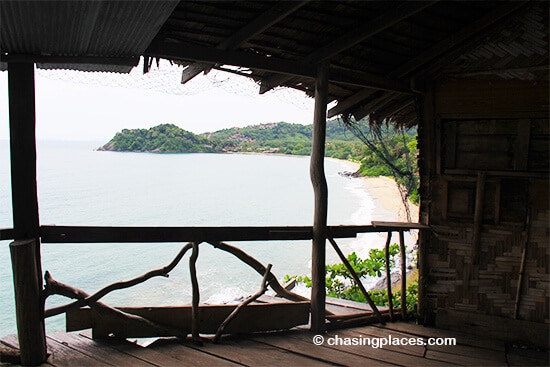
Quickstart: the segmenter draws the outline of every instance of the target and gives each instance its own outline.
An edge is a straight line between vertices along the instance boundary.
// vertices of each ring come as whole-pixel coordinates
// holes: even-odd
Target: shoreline
[[[402,201],[400,193],[395,180],[389,177],[381,176],[374,177],[366,176],[352,177],[352,179],[361,179],[367,194],[372,200],[375,207],[374,211],[375,217],[373,220],[400,222],[407,222],[405,206]],[[409,208],[411,215],[411,222],[419,222],[419,207],[409,201]],[[360,166],[358,163],[352,161],[333,158],[326,158],[336,160],[351,166],[354,171],[358,170]]]

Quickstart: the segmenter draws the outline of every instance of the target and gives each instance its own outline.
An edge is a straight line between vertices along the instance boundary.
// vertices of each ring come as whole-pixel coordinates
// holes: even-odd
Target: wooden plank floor
[[[146,347],[125,341],[103,340],[91,340],[89,332],[79,333],[58,332],[48,335],[48,351],[51,355],[44,366],[318,366],[513,366],[549,366],[548,352],[512,348],[503,342],[460,333],[425,327],[403,322],[397,322],[384,325],[372,325],[332,331],[324,335],[325,343],[316,346],[313,342],[314,334],[305,329],[299,329],[283,332],[223,337],[219,344],[214,344],[207,337],[201,347],[189,339],[184,341],[173,338],[161,339]],[[456,338],[457,345],[452,346],[428,346],[420,345],[373,347],[365,345],[329,345],[329,339],[337,337],[343,340],[347,338],[386,338],[399,339]],[[2,344],[17,348],[17,338],[13,335],[1,339]]]

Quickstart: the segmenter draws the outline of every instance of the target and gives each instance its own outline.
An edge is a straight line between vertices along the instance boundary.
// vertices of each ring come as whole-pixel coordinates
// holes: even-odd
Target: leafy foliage
[[[410,283],[407,287],[406,294],[407,312],[411,314],[415,313],[415,307],[418,302],[418,282],[416,281]],[[374,290],[369,292],[370,297],[376,305],[383,306],[388,306],[389,304],[387,293],[387,290]],[[401,291],[392,292],[393,297],[392,302],[394,307],[399,308],[401,307]],[[358,300],[361,302],[365,302],[364,297],[363,300]]]
[[[325,280],[327,296],[346,299],[361,302],[366,302],[364,295],[354,281],[352,276],[343,263],[339,263],[326,266],[326,276]],[[374,276],[381,277],[385,270],[385,251],[378,249],[370,249],[368,258],[364,259],[359,258],[354,251],[346,257],[348,261],[360,279],[365,276]],[[407,305],[409,313],[414,311],[414,306],[418,301],[418,286],[417,282],[412,282],[407,289]],[[388,306],[388,298],[386,290],[373,290],[368,292],[376,305],[384,306]],[[307,287],[311,287],[311,279],[307,276],[285,275],[285,282],[295,279],[297,283],[304,283]],[[399,244],[392,244],[389,248],[390,267],[395,266],[395,257],[399,252]],[[393,303],[394,307],[400,307],[400,290],[393,294]]]

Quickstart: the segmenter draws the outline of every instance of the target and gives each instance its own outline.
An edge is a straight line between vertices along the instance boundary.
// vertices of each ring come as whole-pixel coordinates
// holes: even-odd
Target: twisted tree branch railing
[[[265,274],[267,269],[259,261],[245,253],[244,251],[223,242],[207,242],[216,248],[217,248],[230,253],[251,267],[261,275]],[[275,276],[269,271],[267,278],[268,284],[278,296],[285,298],[291,301],[308,301],[310,300],[287,290],[280,284]]]
[[[61,295],[78,301],[46,310],[44,316],[49,317],[57,315],[82,306],[88,306],[104,316],[118,317],[124,320],[135,321],[149,327],[163,335],[172,335],[185,338],[188,334],[166,325],[161,325],[143,317],[125,312],[98,301],[112,291],[128,288],[146,281],[157,276],[168,277],[170,273],[179,263],[188,250],[193,249],[189,261],[192,289],[192,319],[191,332],[193,340],[200,343],[201,339],[199,334],[200,328],[200,318],[199,309],[200,295],[196,267],[199,251],[199,241],[187,243],[167,266],[150,271],[142,275],[132,279],[111,284],[91,295],[79,289],[60,282],[54,279],[49,272],[45,272],[45,288],[43,292],[44,301],[49,295]],[[257,260],[238,248],[222,242],[208,243],[217,248],[230,253],[263,275],[263,291],[254,295],[241,304],[222,324],[218,330],[217,342],[227,324],[233,319],[240,309],[264,294],[269,284],[278,295],[292,301],[302,301],[307,299],[283,288],[271,271],[271,264],[266,268]]]
[[[51,308],[45,311],[45,317],[47,318],[64,313],[71,309],[85,306],[97,301],[113,291],[128,288],[144,282],[154,277],[161,276],[168,277],[170,272],[174,269],[181,260],[187,251],[192,248],[193,244],[189,243],[182,248],[172,262],[162,268],[156,269],[135,278],[129,280],[114,283],[103,288],[92,295],[88,295],[82,298],[66,296],[70,298],[75,298],[79,299],[75,302],[61,306]],[[54,294],[52,288],[47,286],[47,281],[44,293],[44,298]]]
[[[56,294],[77,300],[70,303],[45,310],[44,317],[55,316],[73,309],[88,306],[103,315],[140,323],[149,327],[163,335],[186,337],[187,333],[167,326],[158,324],[141,316],[127,313],[98,301],[113,291],[131,287],[158,276],[168,277],[170,272],[180,263],[187,251],[193,250],[189,261],[191,276],[193,297],[192,306],[192,331],[193,339],[200,343],[199,328],[199,306],[200,296],[196,271],[199,244],[205,242],[236,257],[263,276],[261,295],[269,285],[278,296],[291,301],[310,301],[284,288],[271,271],[271,266],[266,267],[257,260],[238,248],[224,242],[211,240],[210,228],[167,228],[168,235],[162,227],[154,228],[106,228],[106,233],[99,227],[40,227],[46,236],[53,236],[62,242],[90,242],[91,238],[86,238],[85,233],[91,233],[94,240],[121,242],[129,242],[129,238],[123,237],[129,233],[135,238],[143,230],[144,237],[140,242],[149,242],[154,239],[163,242],[169,242],[182,235],[198,237],[182,247],[174,259],[164,267],[153,270],[132,279],[111,284],[91,295],[81,290],[55,280],[48,271],[45,275],[45,287],[42,294],[44,302],[48,296]],[[388,242],[392,231],[399,231],[402,258],[405,258],[403,231],[411,229],[423,229],[429,227],[413,223],[374,222],[372,226],[337,226],[328,228],[329,240],[344,263],[346,259],[339,249],[333,238],[355,237],[357,233],[374,232],[388,232]],[[283,239],[290,240],[310,238],[310,227],[237,227],[235,234],[227,228],[214,229],[215,233],[222,232],[239,240],[254,239]],[[406,317],[404,283],[404,276],[402,282],[402,316]],[[379,321],[383,322],[382,316],[373,303],[371,307]],[[364,288],[361,290],[370,306],[372,301]],[[238,310],[256,299],[255,294],[245,302]],[[386,259],[387,281],[391,282],[389,274],[389,263]],[[224,328],[232,319],[228,319],[217,332],[223,333]],[[393,314],[391,291],[389,291],[390,313]],[[405,259],[400,265],[403,275],[406,270]],[[199,240],[199,235],[205,235],[206,240]],[[362,289],[362,284],[358,280],[358,284]],[[327,315],[333,314],[327,310]],[[389,290],[392,284],[388,284]]]
[[[345,266],[351,275],[364,296],[367,302],[380,322],[381,324],[385,324],[383,317],[367,291],[364,287],[359,277],[347,259],[342,252],[337,244],[333,238],[329,237],[328,239],[331,244]]]
[[[181,331],[166,325],[161,325],[152,321],[137,315],[130,314],[117,309],[98,301],[92,301],[90,302],[86,302],[86,304],[103,316],[108,316],[120,318],[124,320],[137,322],[153,329],[161,335],[173,335],[182,338],[187,338],[187,333]],[[58,281],[53,278],[49,272],[45,272],[45,287],[48,291],[49,294],[56,294],[75,299],[84,300],[89,297],[89,294],[81,290]]]
[[[237,315],[241,309],[256,300],[266,292],[267,288],[267,279],[271,269],[272,264],[268,264],[266,271],[263,277],[260,290],[256,293],[248,298],[237,306],[232,312],[222,323],[218,329],[213,340],[214,344],[218,342],[225,328]]]

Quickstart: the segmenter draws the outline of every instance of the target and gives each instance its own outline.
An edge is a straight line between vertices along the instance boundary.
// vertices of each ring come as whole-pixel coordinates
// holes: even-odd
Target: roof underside
[[[101,71],[127,72],[136,65],[140,57],[169,59],[182,65],[182,82],[186,82],[202,72],[214,68],[244,75],[258,81],[261,94],[277,86],[288,86],[313,95],[316,65],[323,61],[330,62],[329,100],[338,102],[329,112],[329,117],[341,114],[359,119],[369,115],[374,122],[389,118],[406,125],[416,123],[415,97],[425,81],[441,78],[494,78],[532,80],[548,80],[549,2],[521,1],[424,1],[420,2],[400,1],[95,1],[13,1],[0,0],[0,54],[3,61],[28,61],[38,63],[40,67]]]

